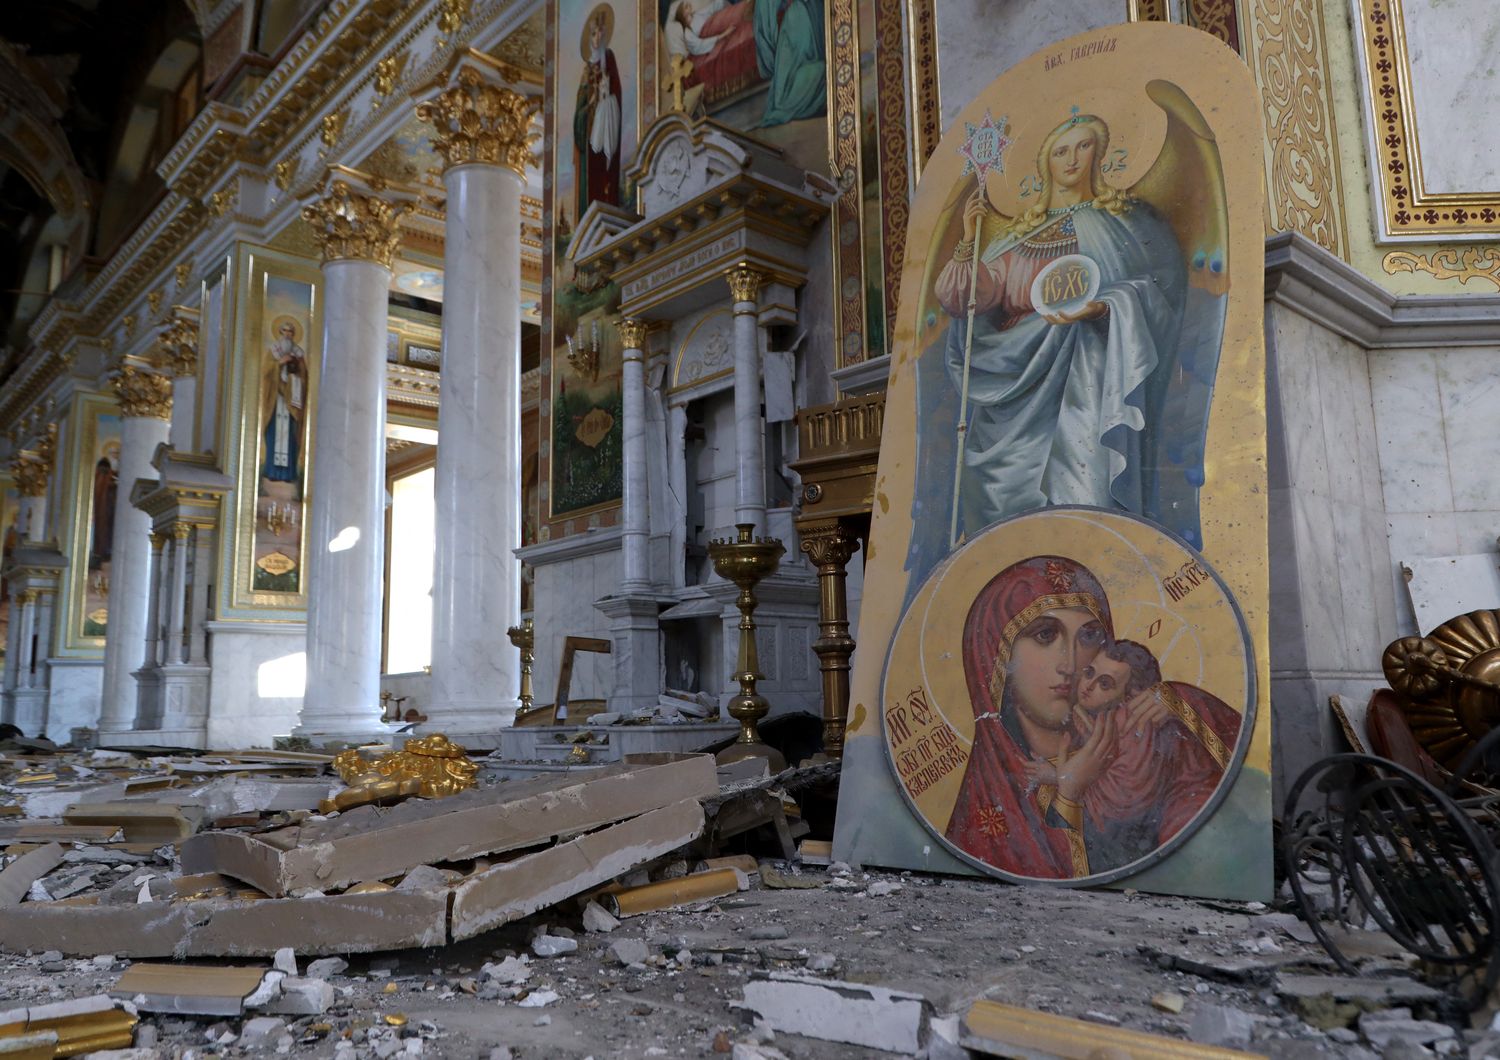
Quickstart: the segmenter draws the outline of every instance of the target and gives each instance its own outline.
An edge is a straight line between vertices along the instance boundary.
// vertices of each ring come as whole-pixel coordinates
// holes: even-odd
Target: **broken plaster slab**
[[[771,972],[766,977],[750,980],[744,987],[744,1005],[759,1015],[773,1030],[893,1052],[911,1054],[920,1050],[929,1012],[926,1000],[919,995],[894,990],[791,973]]]
[[[66,853],[60,844],[50,843],[21,856],[0,873],[0,907],[15,906],[26,896],[32,885],[63,862]]]
[[[120,906],[24,904],[7,910],[0,918],[0,948],[10,952],[57,950],[76,957],[107,953],[136,958],[221,956],[232,957],[271,957],[288,939],[297,938],[299,954],[313,956],[444,945],[447,941],[447,892],[395,892],[277,900],[208,899]]]
[[[290,828],[253,837],[237,833],[205,832],[186,840],[180,847],[184,873],[216,872],[231,875],[277,897],[308,890],[332,890],[358,882],[393,877],[425,864],[459,860],[530,846],[559,835],[595,828],[687,799],[709,797],[719,792],[714,760],[707,755],[690,755],[659,763],[611,766],[597,771],[464,792],[443,800],[412,800],[384,810],[366,806],[323,823]]]
[[[669,853],[699,837],[704,827],[704,813],[696,799],[690,798],[492,868],[459,884],[454,891],[451,934],[457,942],[547,907],[599,885],[646,862]],[[712,759],[705,757],[712,776]]]

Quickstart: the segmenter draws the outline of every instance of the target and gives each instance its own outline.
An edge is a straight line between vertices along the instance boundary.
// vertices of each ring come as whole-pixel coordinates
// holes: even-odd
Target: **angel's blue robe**
[[[1110,311],[1096,319],[1055,326],[1034,312],[1008,326],[1004,309],[976,315],[969,359],[968,418],[959,501],[959,532],[968,538],[997,520],[1049,505],[1084,505],[1127,511],[1152,519],[1196,547],[1201,547],[1196,491],[1203,481],[1202,447],[1225,301],[1188,288],[1184,256],[1172,229],[1150,204],[1135,200],[1119,215],[1089,206],[1072,213],[1078,251],[1098,264],[1101,282],[1097,297]],[[954,437],[965,356],[967,321],[960,316],[923,355],[918,366],[919,458],[910,569],[914,586],[948,552],[955,458]],[[1013,236],[993,240],[982,255],[988,264],[1016,251]]]

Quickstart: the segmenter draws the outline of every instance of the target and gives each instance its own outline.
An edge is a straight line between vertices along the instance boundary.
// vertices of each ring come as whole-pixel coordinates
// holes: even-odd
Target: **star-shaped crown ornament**
[[[989,171],[1004,172],[1003,160],[1004,152],[1013,143],[1007,134],[1009,125],[1007,116],[996,120],[987,109],[983,120],[977,124],[965,122],[966,137],[958,151],[964,160],[963,176],[974,172],[982,183]]]

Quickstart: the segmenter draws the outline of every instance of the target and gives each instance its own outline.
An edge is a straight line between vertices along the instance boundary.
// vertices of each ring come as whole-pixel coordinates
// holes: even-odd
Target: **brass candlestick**
[[[510,642],[520,650],[521,670],[519,695],[520,711],[523,713],[532,709],[534,699],[532,677],[534,658],[534,643],[535,639],[533,619],[527,618],[518,626],[509,627],[507,634]]]
[[[775,571],[786,549],[778,539],[753,539],[754,524],[736,524],[739,538],[710,541],[709,551],[716,573],[740,588],[736,604],[740,612],[737,670],[731,677],[740,684],[740,693],[729,701],[728,712],[740,723],[741,729],[734,744],[718,754],[718,762],[725,764],[751,757],[766,757],[774,774],[786,768],[785,758],[780,752],[761,741],[756,725],[769,711],[768,701],[755,690],[760,677],[753,614],[758,602],[753,590],[760,581]]]

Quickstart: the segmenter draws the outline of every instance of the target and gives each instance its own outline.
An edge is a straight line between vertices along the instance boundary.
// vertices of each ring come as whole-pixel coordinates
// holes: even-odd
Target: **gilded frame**
[[[64,544],[68,555],[75,558],[66,568],[61,589],[63,599],[54,618],[55,628],[62,631],[61,643],[53,649],[59,657],[102,658],[106,637],[83,634],[83,601],[88,569],[89,535],[93,517],[91,486],[92,454],[97,443],[99,419],[105,415],[121,415],[113,399],[101,394],[80,393],[74,399],[64,431],[67,474],[64,496],[72,517]],[[123,482],[118,488],[129,489]]]
[[[1425,187],[1415,107],[1413,73],[1408,54],[1402,0],[1350,0],[1367,133],[1367,145],[1376,218],[1375,235],[1376,243],[1443,240],[1456,243],[1493,238],[1500,230],[1500,190],[1437,193]]]
[[[321,270],[315,262],[263,246],[239,244],[232,267],[234,304],[226,310],[233,320],[227,367],[226,407],[230,415],[220,425],[225,464],[237,484],[233,497],[225,506],[225,524],[220,536],[221,571],[229,571],[229,591],[219,595],[218,618],[251,618],[261,621],[304,622],[307,603],[305,583],[297,593],[259,591],[251,588],[261,436],[258,420],[262,380],[261,355],[269,338],[262,333],[266,282],[271,275],[311,286],[311,307],[303,346],[310,366],[307,405],[304,513],[316,487],[315,445],[323,318]],[[302,521],[301,557],[308,555],[307,518]]]

